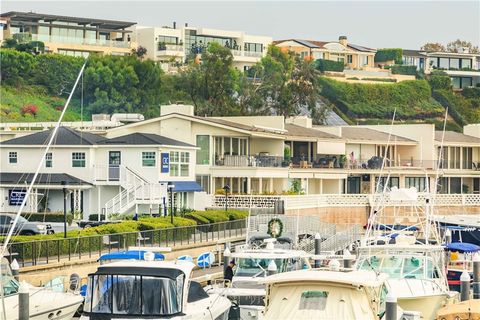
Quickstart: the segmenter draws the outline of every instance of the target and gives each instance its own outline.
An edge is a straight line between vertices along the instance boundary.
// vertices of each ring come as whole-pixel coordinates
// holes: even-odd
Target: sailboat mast
[[[64,116],[78,83],[85,68],[87,62],[86,60],[80,70],[76,80],[63,109],[51,135],[48,143],[36,169],[23,200],[6,237],[3,244],[3,247],[0,253],[0,258],[3,258],[7,249],[8,244],[12,236],[21,214],[26,204],[28,198],[32,190],[38,176],[47,153],[48,153],[57,133]]]

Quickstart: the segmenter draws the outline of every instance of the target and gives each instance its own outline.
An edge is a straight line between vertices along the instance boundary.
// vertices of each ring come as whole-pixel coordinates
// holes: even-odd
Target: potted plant
[[[341,168],[344,168],[347,161],[347,159],[346,155],[342,154],[341,156],[340,154],[339,160],[339,164]]]

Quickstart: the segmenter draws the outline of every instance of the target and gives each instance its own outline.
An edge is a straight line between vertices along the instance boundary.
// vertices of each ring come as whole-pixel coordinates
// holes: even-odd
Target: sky
[[[187,23],[191,26],[241,31],[251,34],[271,36],[276,40],[290,38],[331,41],[337,40],[340,35],[347,36],[349,42],[374,48],[399,47],[406,49],[419,49],[425,42],[438,42],[446,44],[459,38],[480,46],[480,0],[470,1],[394,1],[390,0],[378,1],[233,1],[128,1],[123,0],[109,1],[95,1],[91,0],[77,1],[69,0],[45,1],[1,0],[0,5],[1,12],[14,11],[31,11],[42,13],[137,22],[139,25],[152,26],[172,25],[173,20],[177,22],[177,26]]]

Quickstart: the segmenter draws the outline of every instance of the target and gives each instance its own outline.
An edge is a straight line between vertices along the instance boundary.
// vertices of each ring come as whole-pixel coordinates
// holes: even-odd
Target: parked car
[[[25,235],[46,234],[53,234],[54,232],[50,224],[45,223],[41,222],[30,222],[23,217],[19,217],[17,224],[15,228],[15,234]],[[5,235],[7,234],[15,218],[15,214],[0,214],[0,234]]]

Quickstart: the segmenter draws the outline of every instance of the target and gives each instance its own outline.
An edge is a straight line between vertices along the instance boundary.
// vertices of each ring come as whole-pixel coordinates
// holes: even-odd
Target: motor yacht
[[[117,319],[193,319],[197,320],[227,319],[231,305],[230,300],[215,293],[208,293],[196,282],[191,279],[194,263],[187,261],[156,261],[153,254],[144,254],[144,260],[124,260],[100,265],[95,273],[88,275],[87,295],[85,299],[84,313],[80,319],[84,320]]]
[[[83,302],[83,297],[75,292],[65,292],[52,287],[35,287],[25,283],[29,293],[29,316],[31,320],[65,320],[72,319],[78,309]],[[20,284],[13,276],[8,262],[4,257],[1,261],[1,290],[3,290],[3,302],[0,302],[0,319],[17,320],[19,316],[19,290]]]

